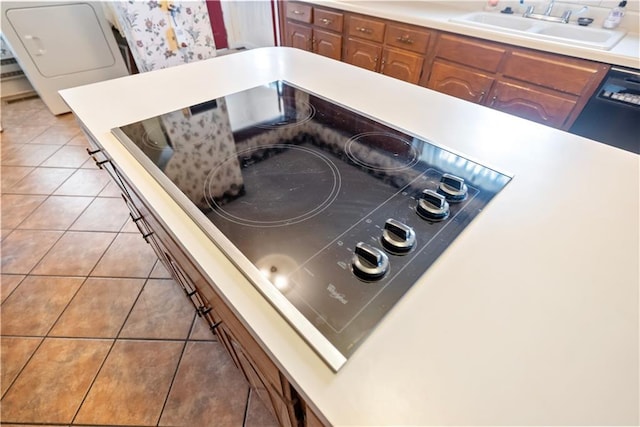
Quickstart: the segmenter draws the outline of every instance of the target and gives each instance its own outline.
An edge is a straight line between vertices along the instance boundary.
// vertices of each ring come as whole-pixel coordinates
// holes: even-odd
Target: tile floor
[[[131,222],[119,194],[106,173],[97,169],[86,153],[86,142],[72,114],[52,116],[39,98],[0,104],[2,121],[0,169],[1,173],[1,304],[0,309],[1,379],[0,421],[2,425],[219,426],[271,426],[277,423],[254,396],[228,355],[207,328]]]

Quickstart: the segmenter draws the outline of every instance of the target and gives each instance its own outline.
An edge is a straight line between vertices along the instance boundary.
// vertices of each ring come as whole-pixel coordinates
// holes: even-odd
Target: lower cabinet
[[[436,60],[433,64],[427,86],[439,92],[454,96],[458,98],[477,103],[482,103],[488,94],[495,79],[491,76],[479,71],[453,66],[441,61]]]
[[[546,91],[542,88],[538,88],[515,81],[502,80],[497,82],[489,95],[488,105],[492,108],[556,128],[562,128],[576,105],[575,97],[567,96],[557,92]]]
[[[207,321],[212,332],[216,334],[228,352],[237,367],[243,374],[252,389],[283,427],[322,426],[319,418],[310,412],[308,407],[271,359],[214,289],[209,278],[205,275],[180,244],[172,235],[162,221],[149,207],[144,199],[118,168],[86,131],[89,142],[95,146],[88,151],[99,167],[106,169],[121,190],[123,199],[142,237],[153,249],[161,261],[193,305],[196,313]]]

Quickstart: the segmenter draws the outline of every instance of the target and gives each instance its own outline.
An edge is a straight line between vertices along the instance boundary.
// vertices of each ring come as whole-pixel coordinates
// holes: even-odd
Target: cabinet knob
[[[305,12],[297,10],[293,10],[292,13],[295,15],[304,15],[305,13]]]
[[[414,230],[407,225],[390,217],[385,223],[381,240],[383,247],[393,254],[406,254],[415,246],[416,238]]]
[[[397,37],[396,40],[401,43],[408,44],[413,44],[414,42],[415,41],[411,39],[409,35],[402,35],[404,36]]]
[[[320,22],[325,25],[328,25],[332,23],[332,20],[326,18],[322,18],[321,20],[320,18]]]
[[[373,32],[373,30],[368,28],[362,27],[356,27],[356,30],[363,33],[368,34],[372,34]]]
[[[387,255],[379,249],[371,246],[360,241],[355,248],[352,263],[353,273],[362,280],[369,281],[375,281],[380,279],[389,271],[389,261]]]
[[[444,196],[439,194],[432,190],[428,189],[423,191],[416,207],[416,213],[422,218],[431,221],[441,221],[449,217],[450,210],[449,205]]]

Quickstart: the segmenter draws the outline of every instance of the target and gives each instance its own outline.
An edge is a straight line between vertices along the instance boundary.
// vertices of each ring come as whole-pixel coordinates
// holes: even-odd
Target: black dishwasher
[[[571,127],[569,132],[635,153],[640,154],[640,71],[616,67],[612,67],[603,81]]]

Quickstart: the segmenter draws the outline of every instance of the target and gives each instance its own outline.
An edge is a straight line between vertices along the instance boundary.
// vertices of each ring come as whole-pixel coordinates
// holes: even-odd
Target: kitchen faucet
[[[545,9],[544,13],[535,13],[534,6],[532,5],[527,6],[525,13],[524,12],[523,17],[547,21],[554,22],[564,23],[568,23],[572,14],[574,11],[568,9],[564,12],[559,17],[551,16],[551,13],[555,4],[555,0],[550,0]],[[586,5],[574,13],[579,14],[589,9]]]
[[[543,15],[548,16],[550,16],[553,8],[554,6],[555,0],[550,0],[543,14]]]

